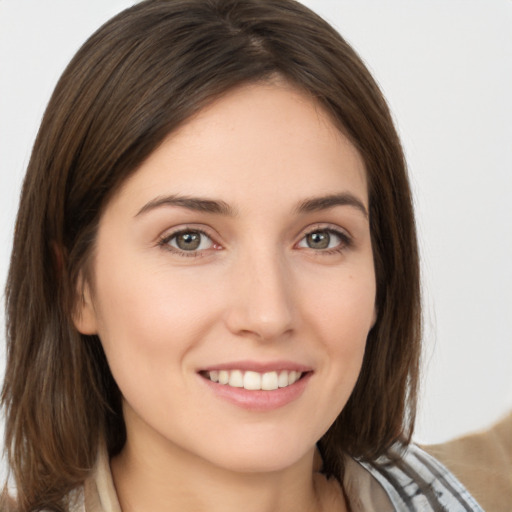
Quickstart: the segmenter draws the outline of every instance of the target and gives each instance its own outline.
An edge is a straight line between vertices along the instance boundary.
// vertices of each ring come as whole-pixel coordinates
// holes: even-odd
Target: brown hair
[[[324,20],[293,0],[146,0],[116,16],[97,31],[76,54],[59,81],[44,115],[24,182],[7,285],[7,364],[2,399],[6,412],[6,442],[8,458],[18,491],[18,510],[65,509],[64,495],[84,481],[95,461],[99,440],[104,436],[111,456],[122,448],[125,438],[120,393],[110,372],[98,337],[79,335],[72,322],[79,272],[86,272],[101,212],[117,187],[134,171],[168,134],[205,105],[239,84],[267,80],[275,74],[317,99],[356,146],[365,162],[369,186],[370,225],[376,270],[378,320],[369,335],[362,370],[348,404],[319,443],[326,473],[341,477],[343,453],[373,461],[394,442],[408,443],[414,422],[420,347],[420,309],[418,257],[412,203],[403,153],[386,104],[374,80],[352,48]]]

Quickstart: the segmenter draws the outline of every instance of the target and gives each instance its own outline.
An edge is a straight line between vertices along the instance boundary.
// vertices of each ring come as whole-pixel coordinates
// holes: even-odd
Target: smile
[[[314,369],[309,366],[288,361],[276,361],[269,363],[261,363],[253,361],[237,361],[239,362],[225,363],[213,367],[201,369],[198,373],[202,381],[215,396],[240,408],[255,412],[268,412],[286,406],[299,398],[304,392],[314,373]]]
[[[290,386],[299,380],[303,374],[302,372],[291,370],[271,371],[263,373],[252,371],[245,371],[238,369],[232,370],[217,370],[202,372],[202,375],[207,378],[212,382],[236,388],[243,388],[247,390],[255,391],[259,390],[270,391]]]

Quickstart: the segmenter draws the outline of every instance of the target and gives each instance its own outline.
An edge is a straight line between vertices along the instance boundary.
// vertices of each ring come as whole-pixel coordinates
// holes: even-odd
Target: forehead
[[[123,185],[119,195],[125,194],[142,199],[164,193],[176,193],[217,197],[242,205],[247,201],[247,197],[270,196],[283,201],[292,196],[324,195],[348,188],[362,196],[363,201],[367,204],[366,172],[361,156],[346,136],[339,130],[323,107],[309,96],[285,83],[247,84],[232,90],[203,109],[170,134]]]

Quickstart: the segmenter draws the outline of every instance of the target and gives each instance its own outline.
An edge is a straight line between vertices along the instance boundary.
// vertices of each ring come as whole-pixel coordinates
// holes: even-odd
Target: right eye
[[[199,252],[213,248],[214,244],[213,240],[201,230],[193,229],[184,229],[166,236],[160,243],[160,245],[167,248],[172,251],[185,256],[191,256],[198,255]]]

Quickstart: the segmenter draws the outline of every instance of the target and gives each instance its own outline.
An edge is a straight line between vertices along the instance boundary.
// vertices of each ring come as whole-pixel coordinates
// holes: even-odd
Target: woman
[[[229,510],[243,506],[249,510],[481,510],[452,475],[409,442],[414,422],[420,340],[419,272],[413,212],[403,154],[384,99],[357,55],[331,27],[298,3],[286,0],[149,0],[114,17],[86,42],[62,75],[44,116],[24,183],[7,286],[8,362],[3,392],[8,456],[17,491],[15,510]]]

